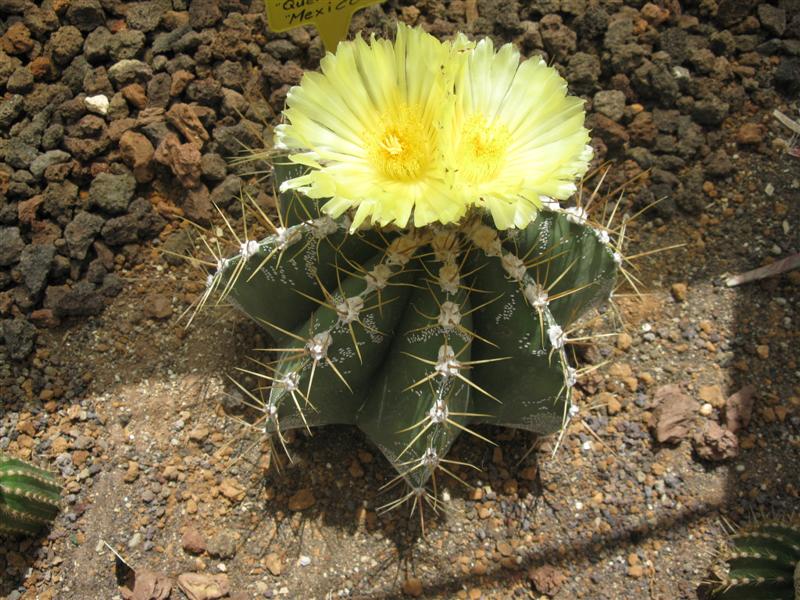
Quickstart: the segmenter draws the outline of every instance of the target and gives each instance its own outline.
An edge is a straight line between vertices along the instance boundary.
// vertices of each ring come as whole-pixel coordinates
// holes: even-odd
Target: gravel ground
[[[793,0],[770,3],[718,0],[678,4],[582,0],[389,2],[357,14],[353,29],[384,32],[397,17],[445,37],[457,29],[516,43],[528,54],[544,54],[587,100],[598,159],[615,161],[604,190],[639,176],[627,189],[621,207],[632,214],[655,199],[666,198],[630,227],[629,255],[686,244],[636,261],[641,297],[622,289],[613,309],[586,325],[588,332],[608,331],[621,316],[623,334],[576,349],[580,362],[599,366],[578,384],[580,410],[555,451],[555,440],[534,440],[525,434],[484,428],[498,448],[461,439],[452,455],[482,468],[457,472],[473,489],[442,478],[446,510],[426,514],[423,538],[418,515],[375,510],[398,492],[377,492],[394,474],[379,452],[351,428],[331,427],[291,438],[292,464],[249,427],[227,376],[252,348],[266,343],[259,331],[229,309],[209,310],[187,330],[182,316],[204,284],[197,272],[159,252],[187,249],[183,216],[208,221],[212,198],[236,217],[235,196],[243,183],[268,207],[268,189],[225,160],[238,150],[237,140],[256,144],[303,70],[317,65],[322,47],[312,29],[277,35],[267,32],[259,3],[207,0],[138,2],[5,0],[0,13],[0,343],[0,449],[58,470],[66,483],[64,510],[47,536],[37,540],[5,540],[0,547],[0,593],[9,598],[101,599],[122,597],[108,543],[144,577],[156,575],[191,587],[196,572],[208,598],[214,582],[234,598],[695,598],[726,540],[725,525],[764,515],[781,518],[796,510],[800,488],[800,346],[797,342],[798,271],[736,288],[725,288],[724,277],[800,251],[800,161],[786,154],[788,132],[770,116],[775,107],[796,118],[800,78],[800,6]]]

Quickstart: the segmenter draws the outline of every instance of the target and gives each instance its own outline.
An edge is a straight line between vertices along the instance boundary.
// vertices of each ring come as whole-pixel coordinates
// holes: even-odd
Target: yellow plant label
[[[285,31],[303,25],[312,24],[317,28],[326,50],[331,52],[335,51],[337,44],[347,36],[352,15],[358,10],[385,0],[265,0],[268,20],[270,28],[277,32]]]

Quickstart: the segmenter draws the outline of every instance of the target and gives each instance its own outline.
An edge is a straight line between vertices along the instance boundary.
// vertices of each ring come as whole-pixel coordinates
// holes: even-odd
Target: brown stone
[[[701,401],[709,404],[715,408],[722,408],[725,404],[725,399],[719,385],[707,385],[705,386],[701,386],[698,391],[698,397]]]
[[[170,597],[172,589],[172,584],[169,578],[162,573],[155,572],[148,569],[139,569],[131,571],[124,584],[120,586],[120,595],[125,600],[165,600]]]
[[[169,297],[158,294],[151,294],[145,300],[143,310],[145,316],[157,319],[165,319],[171,316],[173,312],[172,303]]]
[[[417,578],[411,577],[405,580],[402,587],[403,593],[408,596],[415,597],[420,597],[423,592],[423,588],[421,580]]]
[[[281,575],[283,567],[281,557],[276,553],[269,553],[265,558],[265,565],[272,575],[277,577]]]
[[[697,403],[687,395],[683,393],[678,385],[672,384],[661,387],[656,390],[654,398],[656,407],[652,415],[651,425],[655,431],[656,440],[661,443],[674,443],[679,441],[689,433],[694,416],[697,411]]]
[[[242,501],[246,495],[245,489],[234,479],[227,478],[223,480],[219,487],[220,493],[229,500],[234,503]]]
[[[183,550],[191,554],[202,554],[206,549],[206,541],[202,534],[194,526],[189,526],[184,531],[181,539],[181,543]]]
[[[533,585],[538,592],[550,596],[555,596],[561,588],[566,580],[564,573],[559,569],[550,565],[542,565],[529,568],[528,576]]]
[[[738,454],[738,439],[734,433],[722,427],[717,423],[713,421],[706,421],[701,431],[696,434],[693,440],[694,449],[698,456],[704,460],[719,461],[736,457]]]
[[[183,573],[178,578],[178,586],[186,595],[189,600],[215,600],[227,596],[230,592],[230,587],[227,574],[222,573],[213,575],[200,573]]]
[[[728,397],[725,403],[725,416],[727,429],[733,433],[737,433],[742,428],[746,428],[751,419],[755,396],[755,386],[749,385]]]
[[[687,299],[688,285],[685,283],[676,283],[671,286],[671,292],[674,299],[679,302],[683,302]]]
[[[137,182],[142,183],[152,180],[153,176],[153,172],[151,164],[154,154],[154,149],[151,143],[147,137],[134,131],[129,130],[124,132],[120,138],[119,144],[120,154],[123,160],[132,170],[135,178]]]
[[[290,497],[288,504],[289,510],[297,512],[298,511],[302,511],[312,507],[316,502],[313,492],[310,488],[303,488]]]

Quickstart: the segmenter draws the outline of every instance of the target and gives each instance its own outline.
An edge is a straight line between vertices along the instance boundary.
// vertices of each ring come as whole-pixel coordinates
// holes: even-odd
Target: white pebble
[[[104,95],[100,94],[100,95],[86,97],[84,101],[87,109],[92,112],[102,115],[106,115],[110,104],[109,99]]]
[[[705,403],[701,406],[700,410],[700,414],[707,417],[711,415],[713,411],[713,406],[709,403]]]
[[[304,567],[310,565],[311,563],[311,559],[310,557],[305,555],[301,555],[299,559],[299,564]]]

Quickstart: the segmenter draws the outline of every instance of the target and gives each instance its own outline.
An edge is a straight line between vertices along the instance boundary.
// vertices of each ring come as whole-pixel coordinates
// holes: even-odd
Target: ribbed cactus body
[[[281,227],[262,241],[238,239],[239,253],[221,261],[208,283],[209,293],[218,292],[269,330],[276,340],[275,361],[266,356],[245,370],[261,378],[266,432],[334,423],[356,424],[379,447],[413,489],[421,490],[437,468],[445,468],[447,451],[460,432],[475,435],[474,423],[490,423],[524,429],[543,435],[558,431],[568,419],[575,376],[564,350],[572,325],[584,312],[609,297],[620,261],[604,228],[590,226],[581,212],[543,209],[528,229],[498,232],[475,215],[458,224],[403,231],[390,228],[349,233],[347,218],[336,221],[319,214],[316,203],[298,194],[281,195]],[[298,174],[291,165],[275,164],[276,183]]]
[[[745,529],[732,537],[733,552],[727,560],[727,577],[717,588],[713,597],[722,600],[800,600],[800,587],[798,587],[798,574],[800,567],[800,527],[787,523],[767,523]]]
[[[42,469],[35,467],[24,461],[0,455],[0,533],[23,534],[36,534],[52,522],[59,510],[60,487],[52,474]]]

